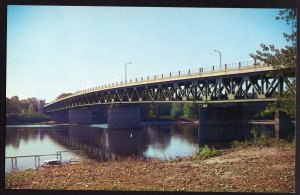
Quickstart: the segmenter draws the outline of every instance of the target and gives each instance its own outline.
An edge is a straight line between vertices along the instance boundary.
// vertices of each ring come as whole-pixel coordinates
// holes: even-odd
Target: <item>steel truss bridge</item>
[[[126,83],[114,83],[76,92],[71,95],[52,102],[44,106],[47,113],[67,109],[105,104],[146,103],[158,103],[187,102],[205,104],[216,103],[274,101],[276,101],[276,95],[290,93],[296,93],[291,86],[294,78],[281,73],[277,73],[270,76],[269,72],[273,70],[272,66],[264,64],[259,64],[249,63],[245,65],[241,62],[229,65],[225,65],[223,69],[216,70],[214,66],[211,70],[201,68],[194,70],[190,70],[183,72],[172,73],[157,75],[150,77],[132,80]]]

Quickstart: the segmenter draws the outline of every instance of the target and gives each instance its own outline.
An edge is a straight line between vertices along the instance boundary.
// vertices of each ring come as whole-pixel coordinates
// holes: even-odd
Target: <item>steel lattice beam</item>
[[[198,77],[186,79],[169,80],[165,81],[141,84],[140,85],[121,87],[114,87],[101,90],[92,91],[87,93],[75,95],[44,106],[47,112],[52,112],[57,110],[68,109],[83,106],[90,106],[102,104],[131,103],[170,102],[180,102],[185,101],[197,103],[202,103],[237,102],[262,101],[272,101],[277,100],[273,97],[276,95],[290,93],[297,93],[293,90],[291,81],[293,78],[284,76],[284,74],[279,74],[272,76],[267,75],[269,71],[263,71],[257,72],[253,71],[242,74],[236,74],[207,77]]]

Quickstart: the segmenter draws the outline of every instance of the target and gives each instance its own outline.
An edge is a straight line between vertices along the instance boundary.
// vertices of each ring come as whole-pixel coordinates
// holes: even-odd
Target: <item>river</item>
[[[207,143],[198,138],[202,136],[199,133],[199,125],[192,123],[175,123],[171,124],[155,123],[146,123],[141,130],[109,130],[106,124],[76,125],[62,124],[53,124],[9,125],[6,126],[5,164],[5,171],[8,172],[12,170],[12,159],[6,157],[33,155],[55,154],[59,151],[83,150],[85,156],[89,159],[100,160],[98,161],[113,159],[118,160],[128,157],[135,157],[144,159],[153,158],[157,158],[163,160],[167,160],[191,155],[198,151],[199,147]],[[17,159],[17,168],[22,169],[35,168],[35,157],[23,157]],[[221,133],[228,135],[230,130],[235,134],[239,131],[229,126],[216,129],[208,129],[208,132],[218,132],[221,136],[217,137],[224,137]],[[263,131],[274,137],[274,125],[256,125],[255,128],[260,131]],[[228,139],[227,142],[208,142],[208,144],[220,148],[228,146]],[[63,161],[70,157],[78,155],[72,152],[63,152],[61,157]],[[40,156],[40,163],[46,160],[59,158],[56,154],[51,156]],[[252,128],[250,124],[245,134],[247,138]]]
[[[36,124],[28,125],[10,125],[6,126],[6,136],[5,157],[33,155],[54,154],[58,151],[75,150],[84,150],[84,154],[91,159],[103,160],[112,159],[121,159],[129,156],[143,158],[156,158],[164,160],[191,155],[198,150],[198,124],[179,124],[159,125],[155,124],[149,125],[145,125],[141,130],[108,130],[106,124],[78,125],[57,124],[49,125]],[[35,168],[35,157],[24,157],[22,158],[17,158],[17,165],[18,169],[22,169]],[[12,163],[10,158],[6,158],[5,163],[5,172],[12,170]],[[62,161],[72,156],[77,156],[72,152],[66,152],[62,154]],[[52,156],[41,156],[40,161],[42,162],[47,159],[54,159],[58,157],[54,155]]]

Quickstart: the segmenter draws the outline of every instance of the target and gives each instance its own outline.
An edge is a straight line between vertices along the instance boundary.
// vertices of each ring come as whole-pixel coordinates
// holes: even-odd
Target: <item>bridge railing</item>
[[[108,89],[112,87],[119,87],[126,86],[131,84],[135,84],[152,81],[161,80],[186,76],[193,75],[198,75],[207,74],[215,72],[223,72],[227,70],[240,69],[253,68],[253,67],[262,65],[264,64],[257,64],[253,61],[245,61],[241,62],[226,64],[222,64],[220,68],[220,66],[216,66],[206,67],[194,69],[185,70],[181,71],[171,72],[149,76],[145,76],[128,80],[127,83],[121,82],[123,81],[113,83],[105,84],[103,85],[90,88],[77,91],[72,94],[72,95],[76,95],[82,93],[103,89]],[[56,101],[53,101],[49,103],[52,103]]]
[[[244,61],[246,62],[242,62],[227,64],[223,64],[220,69],[220,66],[216,66],[201,68],[185,70],[181,71],[171,72],[149,76],[142,77],[133,79],[130,79],[126,84],[121,82],[110,85],[111,86],[125,86],[128,84],[137,83],[141,83],[146,81],[165,80],[163,79],[182,77],[180,76],[199,75],[206,73],[210,73],[219,71],[223,71],[228,69],[245,68],[253,68],[254,64],[254,61]]]

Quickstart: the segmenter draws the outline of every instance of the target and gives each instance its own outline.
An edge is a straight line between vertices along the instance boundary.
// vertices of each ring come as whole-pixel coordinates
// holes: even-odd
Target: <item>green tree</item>
[[[6,113],[12,113],[13,111],[11,104],[11,100],[7,97],[6,98]]]
[[[27,111],[29,107],[29,105],[27,101],[28,100],[23,100],[25,99],[21,100],[19,105],[22,113],[22,111]]]
[[[7,124],[21,123],[32,122],[39,122],[49,120],[51,120],[51,117],[41,114],[38,113],[38,99],[36,97],[21,100],[20,101],[18,96],[14,96],[10,98],[6,97],[6,120]]]
[[[171,104],[151,104],[149,108],[149,115],[158,116],[156,117],[161,116],[169,116],[171,108]]]
[[[20,104],[19,98],[18,96],[14,96],[12,97],[9,99],[10,98],[6,98],[6,112],[9,113],[20,113],[20,109],[19,102]]]
[[[182,104],[178,103],[173,103],[171,108],[170,115],[171,117],[176,119],[180,116],[182,116],[183,112],[183,108]]]
[[[150,104],[149,109],[149,116],[153,116],[156,115],[155,105],[154,104]]]
[[[196,104],[190,103],[184,103],[183,110],[183,114],[185,117],[192,118],[196,118],[197,116],[197,112],[198,112]]]
[[[70,95],[72,95],[72,93],[63,93],[59,95],[56,99],[60,99],[66,97]]]
[[[28,109],[28,113],[29,115],[33,115],[35,113],[34,106],[31,104],[30,104]]]
[[[288,44],[284,48],[278,49],[272,44],[268,46],[262,43],[261,46],[261,50],[257,50],[255,54],[249,54],[254,59],[256,63],[262,62],[263,63],[272,65],[274,70],[270,72],[270,75],[278,74],[279,72],[287,76],[295,78],[296,62],[296,40],[297,36],[296,27],[296,9],[283,9],[285,10],[280,10],[278,14],[275,19],[278,20],[285,20],[289,26],[290,24],[292,29],[290,34],[285,32],[284,31],[283,36],[286,40]],[[296,109],[295,101],[296,85],[296,81],[294,78],[291,82],[291,86],[289,86],[289,91],[285,94],[277,94],[277,102],[270,103],[265,110],[263,114],[271,113],[277,111],[283,112],[292,118],[295,118],[295,107]]]
[[[33,108],[31,108],[35,111],[33,112],[38,112],[38,99],[35,97],[31,97],[33,98],[29,98],[28,97],[27,102],[30,107],[31,104]]]

